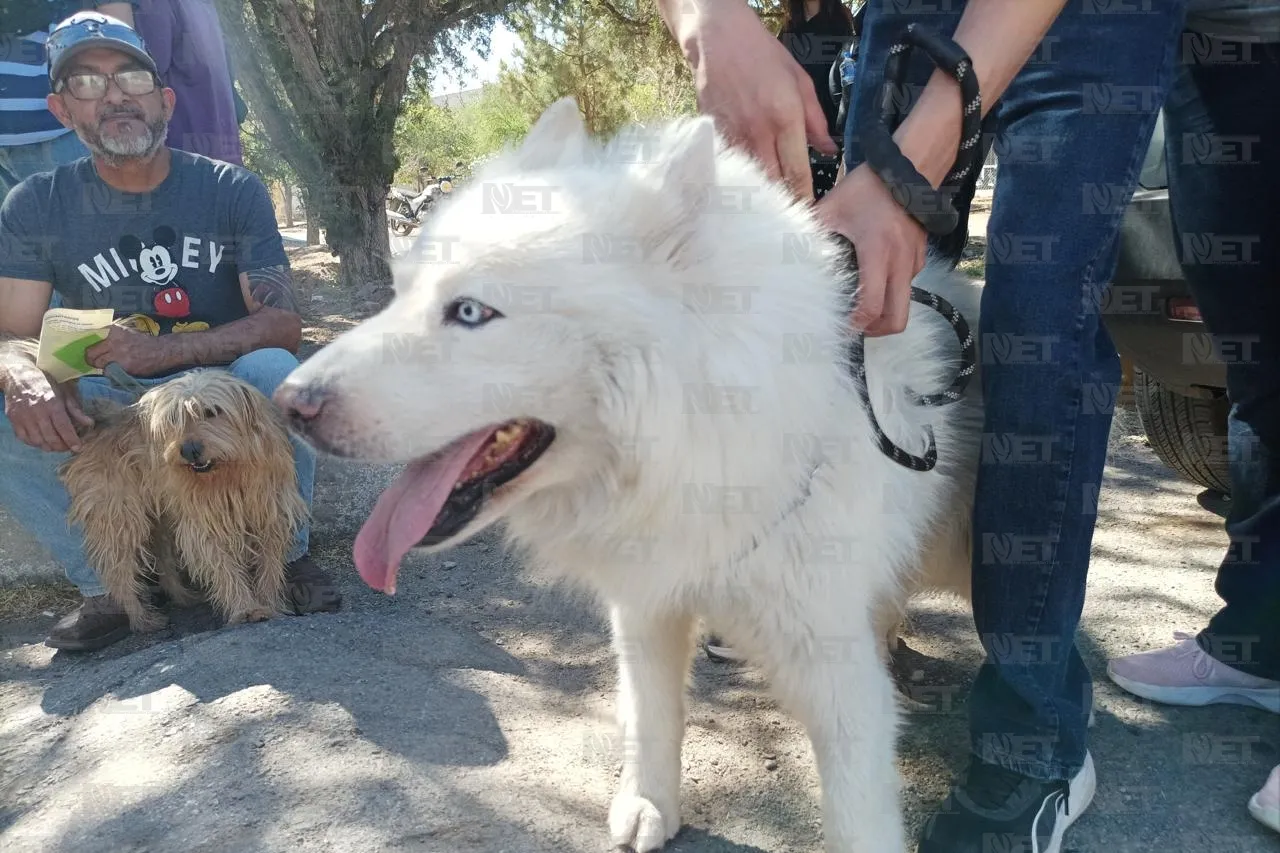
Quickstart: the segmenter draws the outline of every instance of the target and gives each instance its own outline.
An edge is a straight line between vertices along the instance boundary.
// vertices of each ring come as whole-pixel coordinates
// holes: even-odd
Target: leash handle
[[[965,178],[973,172],[981,147],[981,94],[970,56],[957,43],[912,23],[890,48],[886,62],[878,115],[863,124],[861,134],[866,162],[887,186],[897,202],[930,233],[941,236],[951,233],[959,225],[959,215],[952,202]],[[905,97],[909,57],[918,46],[935,64],[957,80],[963,96],[961,140],[953,167],[936,191],[901,151],[891,136],[906,116]]]

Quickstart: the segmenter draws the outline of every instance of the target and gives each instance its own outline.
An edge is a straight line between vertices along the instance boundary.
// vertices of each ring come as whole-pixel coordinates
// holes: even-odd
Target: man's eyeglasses
[[[94,72],[82,72],[71,74],[58,81],[55,90],[60,93],[64,88],[77,100],[97,100],[106,95],[110,81],[114,81],[123,94],[130,96],[140,96],[149,94],[155,91],[157,82],[151,71],[140,68],[120,71],[110,74]]]

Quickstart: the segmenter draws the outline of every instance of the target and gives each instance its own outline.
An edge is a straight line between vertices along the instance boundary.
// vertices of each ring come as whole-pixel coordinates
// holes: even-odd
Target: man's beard
[[[120,111],[103,116],[95,127],[81,127],[82,140],[90,151],[112,168],[119,168],[132,161],[147,161],[163,146],[167,135],[168,121],[163,115],[148,123],[141,113]],[[103,123],[121,117],[129,117],[141,119],[147,131],[141,135],[124,138],[113,138],[102,135],[99,130]]]

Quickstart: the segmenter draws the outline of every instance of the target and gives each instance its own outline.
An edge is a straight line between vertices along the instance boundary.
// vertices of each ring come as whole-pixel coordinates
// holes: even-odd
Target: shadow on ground
[[[608,846],[604,824],[619,757],[613,718],[614,663],[605,624],[589,601],[527,579],[490,534],[444,555],[409,558],[395,599],[367,590],[350,567],[350,542],[391,472],[324,459],[319,467],[313,556],[336,577],[346,596],[342,612],[222,630],[205,609],[178,613],[169,629],[89,655],[53,654],[43,646],[11,643],[0,664],[0,846],[13,851],[340,851],[598,851]],[[1276,718],[1249,708],[1175,709],[1133,700],[1104,678],[1107,658],[1169,643],[1173,629],[1196,631],[1216,608],[1212,574],[1225,543],[1220,520],[1196,505],[1196,490],[1176,480],[1138,440],[1120,430],[1100,502],[1089,597],[1078,645],[1096,680],[1097,725],[1090,737],[1101,782],[1097,802],[1072,833],[1069,850],[1122,852],[1274,851],[1275,840],[1248,818],[1243,803],[1279,759]],[[684,828],[669,849],[691,853],[821,850],[817,779],[806,740],[751,667],[715,664],[699,656],[693,668],[684,769]],[[982,654],[968,613],[951,601],[919,601],[896,664],[910,695],[933,709],[907,715],[900,738],[905,812],[913,833],[967,760],[967,695]]]

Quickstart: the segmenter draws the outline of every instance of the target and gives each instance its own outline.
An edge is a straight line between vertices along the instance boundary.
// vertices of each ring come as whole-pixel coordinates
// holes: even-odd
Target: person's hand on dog
[[[839,181],[814,207],[826,227],[852,240],[858,261],[858,299],[851,323],[869,336],[895,334],[905,330],[910,308],[910,295],[913,279],[925,267],[927,235],[923,227],[897,203],[884,183],[864,162]]]
[[[28,367],[10,368],[9,384],[4,397],[6,414],[18,439],[29,446],[49,452],[79,452],[82,445],[75,426],[88,427],[95,423],[84,412],[74,394],[67,388],[54,383],[46,373],[33,364]]]
[[[114,361],[127,373],[136,377],[151,377],[164,373],[169,367],[169,351],[165,341],[160,337],[140,332],[118,325],[112,325],[106,338],[85,351],[86,362],[99,370]]]
[[[770,34],[754,11],[740,0],[706,4],[701,13],[684,12],[669,1],[662,3],[671,28],[690,63],[700,112],[713,118],[720,131],[734,143],[743,146],[762,163],[771,178],[784,180],[801,199],[814,198],[808,144],[827,155],[838,153],[811,79],[779,39]]]

